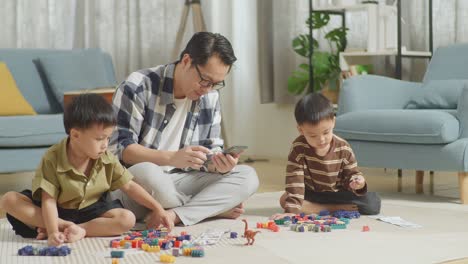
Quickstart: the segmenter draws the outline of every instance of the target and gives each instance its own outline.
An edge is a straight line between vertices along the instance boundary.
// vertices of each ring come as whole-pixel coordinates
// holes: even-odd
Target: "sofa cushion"
[[[0,94],[1,92],[0,101],[0,116],[23,115],[36,115],[36,113],[32,107],[25,99],[19,90],[7,66],[4,62],[0,62]]]
[[[455,116],[445,111],[437,110],[399,110],[373,110],[350,112],[337,117],[335,131],[339,135],[344,138],[349,140],[372,141],[403,143],[426,144],[445,144],[455,141],[459,136],[459,123]]]
[[[458,100],[465,85],[468,84],[468,80],[432,80],[423,84],[423,85],[410,99],[408,103],[405,108],[412,109],[456,109],[458,104]]]
[[[105,63],[102,55],[97,56],[90,52],[83,51],[64,54],[57,54],[39,57],[39,61],[54,95],[59,103],[60,102],[63,106],[63,94],[68,91],[90,89],[100,87],[111,87],[116,85],[115,81],[108,78],[108,73],[106,69]]]
[[[0,147],[29,147],[49,146],[58,142],[66,136],[66,135],[63,125],[63,114],[45,114],[47,115],[25,116],[10,116],[0,117]]]

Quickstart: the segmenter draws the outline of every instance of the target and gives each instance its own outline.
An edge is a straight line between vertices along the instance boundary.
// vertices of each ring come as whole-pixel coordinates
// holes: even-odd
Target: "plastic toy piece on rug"
[[[333,212],[332,216],[339,218],[347,218],[351,219],[356,218],[360,218],[360,213],[357,211],[350,211],[342,210],[338,210]]]
[[[175,257],[171,255],[167,254],[163,254],[161,255],[160,256],[160,262],[165,263],[174,263],[175,261]]]
[[[246,238],[247,242],[245,245],[253,245],[253,244],[255,241],[255,235],[261,231],[257,231],[249,230],[248,228],[248,224],[246,219],[241,220],[245,223],[244,237]]]
[[[126,252],[122,251],[111,251],[111,258],[124,258],[124,253]]]
[[[71,249],[67,246],[55,247],[47,247],[39,248],[29,245],[26,246],[18,250],[18,255],[23,256],[66,256],[70,254],[71,253]]]
[[[279,228],[278,224],[284,224],[284,220],[282,219],[278,220],[265,222],[264,223],[258,222],[256,228],[268,229],[274,232],[279,232]]]

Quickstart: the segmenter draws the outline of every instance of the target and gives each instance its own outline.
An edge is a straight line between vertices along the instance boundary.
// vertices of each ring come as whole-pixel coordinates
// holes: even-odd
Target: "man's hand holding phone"
[[[234,146],[232,147],[227,149],[222,152],[217,153],[212,155],[211,157],[211,161],[214,166],[216,170],[216,172],[222,173],[226,173],[230,171],[237,165],[240,155],[247,147],[245,146]]]

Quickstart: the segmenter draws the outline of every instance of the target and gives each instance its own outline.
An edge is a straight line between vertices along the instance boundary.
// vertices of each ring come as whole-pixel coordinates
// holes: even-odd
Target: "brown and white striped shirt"
[[[354,175],[362,175],[359,169],[353,152],[348,142],[338,136],[334,135],[330,145],[330,149],[325,156],[318,156],[313,148],[307,142],[304,136],[300,135],[293,143],[288,159],[288,163],[286,169],[286,186],[285,188],[287,196],[285,202],[285,212],[290,213],[297,213],[301,212],[303,200],[304,200],[305,189],[314,192],[336,192],[346,190],[354,192],[358,195],[364,195],[367,191],[367,183],[363,189],[356,191],[349,188],[349,179]]]

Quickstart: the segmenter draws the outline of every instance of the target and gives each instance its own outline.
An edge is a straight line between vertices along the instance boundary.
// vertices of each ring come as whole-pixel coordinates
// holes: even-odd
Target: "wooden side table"
[[[64,108],[66,108],[71,102],[73,98],[81,94],[90,93],[95,93],[100,95],[104,97],[108,103],[112,104],[112,99],[116,88],[110,87],[108,88],[100,88],[90,89],[78,90],[66,92],[64,94]]]

